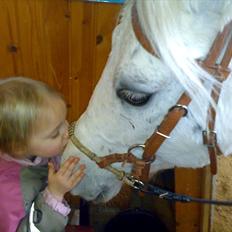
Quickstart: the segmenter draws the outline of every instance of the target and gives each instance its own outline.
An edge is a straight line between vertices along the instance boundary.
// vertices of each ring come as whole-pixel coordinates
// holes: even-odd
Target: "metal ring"
[[[202,132],[203,140],[203,144],[208,146],[209,147],[215,147],[217,143],[217,132],[214,130],[203,130]]]
[[[143,144],[135,144],[131,146],[128,148],[128,153],[131,153],[132,150],[136,148],[142,148],[144,151],[145,145]]]
[[[150,164],[155,161],[156,158],[153,154],[153,156],[150,160],[146,161],[145,160],[145,164]]]
[[[146,144],[136,144],[132,145],[128,150],[128,153],[130,153],[133,149],[138,148],[142,148],[144,151],[145,145]],[[155,156],[154,156],[149,160],[145,161],[145,164],[149,164],[153,162],[155,160]],[[142,158],[141,160],[143,160]]]
[[[188,107],[186,105],[178,104],[177,104],[173,106],[169,109],[169,112],[175,109],[176,108],[181,109],[179,110],[184,110],[183,118],[184,117],[187,115],[188,111]]]

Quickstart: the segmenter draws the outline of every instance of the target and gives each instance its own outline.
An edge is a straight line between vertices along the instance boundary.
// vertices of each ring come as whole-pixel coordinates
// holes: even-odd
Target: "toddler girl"
[[[70,209],[64,199],[64,194],[71,190],[74,186],[80,182],[84,175],[84,165],[80,165],[80,168],[76,172],[74,169],[79,160],[77,158],[71,157],[59,167],[59,154],[61,154],[68,140],[68,127],[66,119],[66,115],[67,111],[65,101],[59,93],[45,84],[31,79],[30,78],[8,78],[4,80],[0,80],[0,209],[0,232],[22,232],[30,231],[30,226],[29,217],[32,205],[34,206],[33,214],[33,224],[42,232],[58,232],[63,231],[67,223],[67,219]]]

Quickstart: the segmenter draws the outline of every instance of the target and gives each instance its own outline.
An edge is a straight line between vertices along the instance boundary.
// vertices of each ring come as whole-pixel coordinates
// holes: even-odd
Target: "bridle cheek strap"
[[[132,16],[132,24],[133,30],[137,39],[141,45],[146,51],[152,55],[157,57],[158,59],[159,57],[159,56],[157,52],[154,49],[145,35],[142,30],[138,17],[138,14],[135,3],[132,7],[131,18]]]
[[[197,61],[200,66],[205,70],[215,77],[218,81],[223,82],[229,75],[231,71],[229,68],[229,64],[231,60],[232,56],[232,21],[227,24],[222,32],[218,34],[205,60],[203,61]],[[155,159],[155,155],[159,148],[166,139],[170,137],[171,132],[185,113],[187,107],[191,100],[188,95],[184,93],[179,99],[173,109],[168,112],[163,121],[157,128],[150,138],[146,141],[143,156],[144,161]],[[214,132],[216,112],[211,105],[208,112],[208,127],[203,133],[203,142],[208,148],[209,157],[210,161],[210,167],[212,175],[217,173],[217,163],[216,154],[222,154],[217,144],[216,135],[215,130]],[[155,56],[159,59],[159,54],[156,52],[143,32],[139,22],[137,9],[135,3],[132,8],[132,25],[135,35],[137,39],[146,51]],[[150,163],[147,163],[142,173],[141,179],[144,181],[148,180],[148,177],[150,169]],[[220,93],[220,90],[213,86],[214,87],[211,95],[215,102],[217,104]],[[223,50],[225,51],[224,55],[220,63],[216,63]],[[136,170],[136,167],[133,169]]]

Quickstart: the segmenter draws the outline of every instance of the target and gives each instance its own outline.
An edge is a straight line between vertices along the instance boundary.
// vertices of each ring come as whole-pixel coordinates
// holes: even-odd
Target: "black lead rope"
[[[209,199],[197,198],[190,196],[187,195],[174,193],[158,187],[148,184],[149,185],[144,185],[144,183],[140,181],[135,181],[133,184],[133,188],[134,188],[144,193],[152,195],[158,196],[158,197],[166,200],[175,201],[186,203],[191,203],[193,202],[205,204],[219,205],[226,206],[232,206],[232,201],[213,200]]]
[[[205,204],[221,205],[226,206],[232,206],[232,201],[228,201],[214,200],[198,198],[193,197],[186,195],[174,193],[160,188],[156,186],[151,185],[147,185],[142,188],[140,188],[140,191],[144,192],[144,193],[157,196],[160,198],[167,200],[173,201],[177,201],[187,203],[195,202]]]

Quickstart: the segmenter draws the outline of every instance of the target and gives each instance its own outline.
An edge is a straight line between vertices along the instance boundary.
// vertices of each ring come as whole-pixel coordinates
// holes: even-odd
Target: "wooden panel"
[[[77,119],[80,114],[85,110],[91,96],[94,88],[100,76],[106,62],[111,46],[111,34],[116,22],[117,15],[121,6],[119,5],[109,4],[85,3],[78,1],[71,1],[71,8],[70,10],[71,14],[70,37],[70,69],[69,100],[70,108],[71,106],[69,117],[71,121]]]
[[[14,45],[18,46],[17,45],[15,35],[16,28],[16,23],[15,17],[16,17],[14,5],[9,1],[7,0],[3,1],[4,0],[0,1],[0,23],[0,52],[1,56],[0,63],[0,77],[13,76],[17,74],[17,68],[15,60],[15,53],[17,49]],[[10,50],[11,47],[11,52]]]
[[[95,14],[95,18],[97,18],[96,27],[96,40],[95,38],[96,44],[96,49],[95,54],[96,58],[95,65],[94,71],[95,69],[93,84],[95,86],[97,82],[100,77],[106,63],[106,60],[110,51],[111,47],[111,43],[112,31],[113,29],[116,25],[117,21],[118,13],[121,7],[121,5],[115,4],[102,4],[98,3],[100,4],[96,4],[95,9],[96,13]]]
[[[18,37],[20,49],[19,57],[19,65],[20,75],[27,76],[44,81],[53,86],[65,94],[68,92],[67,83],[69,71],[68,66],[69,61],[68,50],[68,25],[69,21],[66,17],[67,6],[67,2],[60,0],[40,1],[42,0],[16,0],[16,5],[18,28]]]
[[[65,16],[65,12],[67,7],[67,3],[61,0],[42,1],[38,0],[31,1],[29,0],[9,0],[1,2],[1,7],[7,9],[7,14],[8,26],[5,30],[10,36],[2,47],[0,46],[2,50],[9,44],[13,45],[18,49],[14,53],[6,52],[2,60],[8,61],[10,54],[13,58],[13,68],[9,63],[8,67],[9,71],[1,72],[0,76],[2,77],[14,75],[21,75],[44,81],[48,83],[64,93],[68,92],[66,81],[68,76],[68,22]]]
[[[5,1],[1,1],[1,27],[0,31],[4,31],[4,40],[0,47],[2,59],[1,60],[1,64],[4,68],[0,70],[0,77],[14,76],[27,76],[35,79],[44,81],[53,86],[66,95],[68,91],[69,62],[68,43],[68,30],[69,20],[66,16],[67,6],[68,8],[67,2],[62,0],[52,0],[48,1],[42,0],[9,0]],[[17,47],[14,52],[11,52],[5,48],[10,45]],[[2,28],[3,25],[7,25],[7,27]]]
[[[95,58],[94,55],[95,46],[94,39],[94,4],[87,4],[77,1],[72,1],[71,10],[71,15],[72,19],[71,26],[71,34],[70,36],[72,45],[70,50],[71,62],[71,75],[72,79],[70,79],[70,104],[72,113],[71,120],[75,120],[85,109],[93,90],[92,86],[93,74],[93,63]]]
[[[111,41],[111,34],[116,22],[117,15],[121,5],[107,4],[85,3],[81,1],[49,0],[1,0],[0,7],[1,12],[0,17],[1,22],[0,27],[1,38],[0,49],[2,59],[0,61],[0,77],[19,76],[25,76],[44,81],[53,86],[64,94],[69,106],[68,117],[70,121],[77,119],[85,109],[98,79],[99,79],[109,53]],[[12,45],[12,52],[7,48]]]
[[[175,173],[175,186],[176,192],[187,195],[200,198],[211,198],[211,185],[212,177],[210,173],[209,167],[205,167],[207,168],[194,169],[180,168],[176,168]],[[204,205],[197,203],[176,203],[176,232],[210,232],[210,205]]]

